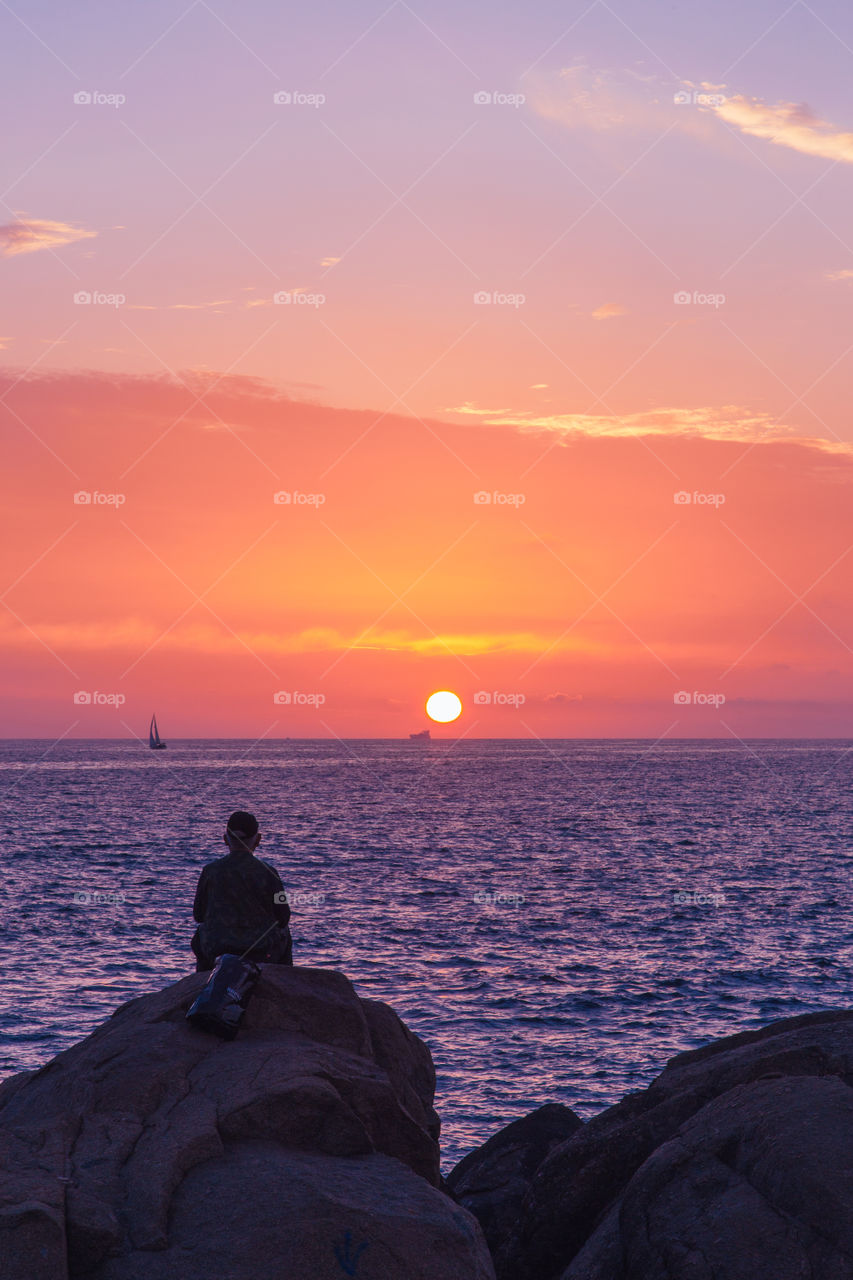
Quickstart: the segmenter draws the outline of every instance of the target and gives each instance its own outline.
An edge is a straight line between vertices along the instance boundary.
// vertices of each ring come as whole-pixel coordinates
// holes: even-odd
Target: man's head
[[[246,811],[236,811],[229,817],[224,837],[224,841],[232,852],[241,851],[252,853],[260,843],[261,838],[258,821],[254,815]]]

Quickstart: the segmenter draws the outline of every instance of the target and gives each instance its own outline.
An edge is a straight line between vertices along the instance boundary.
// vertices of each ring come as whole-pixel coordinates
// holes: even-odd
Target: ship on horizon
[[[409,734],[409,739],[415,741],[431,741],[430,729],[426,728],[420,731]]]

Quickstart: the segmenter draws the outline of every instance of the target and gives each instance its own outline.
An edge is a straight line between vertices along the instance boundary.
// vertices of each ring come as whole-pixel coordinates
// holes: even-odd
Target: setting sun
[[[426,702],[426,711],[430,718],[435,721],[445,723],[455,720],[460,714],[462,710],[462,703],[458,696],[450,691],[439,691],[430,695]]]

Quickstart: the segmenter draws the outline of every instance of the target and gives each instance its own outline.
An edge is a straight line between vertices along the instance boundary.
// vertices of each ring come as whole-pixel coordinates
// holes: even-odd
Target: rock
[[[433,1108],[434,1070],[428,1049],[386,1005],[359,1000],[345,976],[333,972],[265,965],[238,1039],[227,1043],[188,1026],[183,1015],[207,978],[199,974],[125,1005],[89,1037],[39,1070],[13,1078],[0,1093],[0,1264],[3,1280],[145,1280],[179,1276],[184,1280],[325,1280],[353,1274],[368,1280],[490,1280],[494,1274],[478,1222],[439,1190],[438,1118]]]
[[[549,1153],[579,1128],[583,1122],[570,1108],[559,1104],[547,1104],[504,1127],[480,1147],[468,1154],[448,1175],[447,1186],[454,1198],[477,1217],[491,1250],[496,1251],[517,1218],[523,1198],[538,1167]]]
[[[617,1212],[621,1270],[613,1272],[605,1249],[596,1261],[594,1248],[570,1265],[562,1280],[612,1280],[621,1274],[630,1280],[695,1280],[698,1276],[726,1280],[800,1280],[804,1277],[838,1280],[853,1277],[853,1090],[838,1078],[799,1077],[762,1081],[736,1087],[703,1108],[681,1129],[677,1137],[660,1146],[628,1183]]]
[[[242,1142],[218,1159],[195,1165],[172,1199],[169,1245],[163,1251],[141,1250],[106,1262],[95,1274],[98,1280],[253,1280],[259,1277],[341,1280],[347,1275],[380,1280],[445,1277],[461,1280],[492,1280],[494,1273],[474,1218],[395,1160],[379,1155],[350,1158],[322,1156],[289,1150],[274,1142]]]
[[[814,1085],[827,1083],[844,1091],[853,1083],[853,1012],[836,1011],[783,1020],[753,1032],[742,1033],[674,1057],[648,1089],[630,1095],[581,1127],[542,1161],[522,1202],[518,1218],[494,1251],[499,1280],[646,1280],[655,1277],[726,1280],[780,1280],[784,1275],[759,1239],[760,1214],[749,1214],[738,1228],[748,1266],[739,1271],[733,1256],[711,1268],[699,1260],[703,1238],[690,1255],[678,1253],[679,1220],[672,1218],[669,1237],[663,1215],[655,1226],[654,1245],[644,1254],[637,1243],[637,1216],[625,1216],[655,1194],[644,1181],[650,1164],[669,1158],[693,1119],[700,1126],[714,1103],[747,1086],[769,1086],[782,1079],[793,1097],[811,1098]],[[706,1187],[708,1216],[722,1212],[727,1202],[717,1200],[721,1161],[716,1161],[705,1185],[698,1173],[690,1201],[698,1218],[705,1214],[702,1185]],[[803,1155],[805,1134],[795,1138],[783,1128],[776,1137],[776,1159],[792,1178]],[[853,1220],[853,1184],[832,1188],[832,1171],[827,1168],[825,1193],[840,1196]],[[810,1158],[816,1160],[822,1143],[829,1138],[822,1125],[829,1122],[830,1107],[812,1131]],[[833,1123],[844,1124],[845,1140],[853,1145],[853,1129],[839,1103]],[[790,1272],[835,1280],[836,1271]],[[667,1264],[648,1261],[656,1247]],[[756,1239],[748,1244],[748,1222],[755,1223]],[[836,1275],[853,1277],[853,1261]],[[754,1122],[743,1109],[739,1113],[745,1126]],[[718,1231],[724,1237],[730,1228],[723,1222]],[[691,1169],[699,1169],[691,1155]]]

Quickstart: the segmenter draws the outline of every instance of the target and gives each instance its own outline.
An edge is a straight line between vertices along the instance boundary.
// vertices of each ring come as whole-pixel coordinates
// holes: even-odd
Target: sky
[[[841,4],[468,4],[259,3],[11,4],[0,7],[4,152],[0,170],[0,407],[5,483],[0,529],[0,707],[5,737],[144,737],[155,708],[164,737],[402,737],[425,726],[424,699],[437,688],[458,692],[464,712],[440,737],[851,737],[851,573],[853,233],[848,225],[853,158],[853,12]]]

